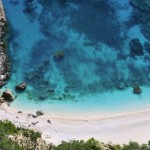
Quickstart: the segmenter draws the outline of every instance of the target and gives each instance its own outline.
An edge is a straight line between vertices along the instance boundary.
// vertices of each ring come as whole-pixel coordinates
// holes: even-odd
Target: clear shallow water
[[[7,17],[11,25],[11,29],[9,41],[9,50],[12,61],[12,76],[9,83],[4,88],[8,87],[14,89],[15,85],[22,81],[26,81],[28,85],[26,92],[19,94],[12,106],[28,110],[39,109],[43,109],[46,111],[61,112],[98,112],[96,111],[104,112],[131,111],[133,107],[139,109],[149,107],[148,89],[145,89],[141,96],[133,95],[131,86],[150,86],[149,80],[150,74],[149,54],[144,50],[144,55],[140,55],[132,54],[130,48],[129,43],[132,38],[138,38],[143,45],[146,40],[142,34],[138,23],[133,25],[130,22],[133,10],[129,4],[128,0],[117,1],[117,0],[100,1],[96,0],[82,1],[73,1],[27,0],[3,0],[3,4],[6,12]],[[60,50],[64,53],[64,57],[60,60],[54,60],[54,54]],[[121,87],[127,90],[118,91]]]

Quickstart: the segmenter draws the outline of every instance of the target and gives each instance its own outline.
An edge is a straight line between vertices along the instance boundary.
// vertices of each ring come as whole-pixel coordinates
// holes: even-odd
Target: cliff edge
[[[10,75],[9,70],[10,70],[8,58],[7,53],[7,45],[4,39],[5,34],[7,26],[6,28],[6,19],[4,10],[3,5],[1,0],[0,1],[0,87],[1,87],[6,84],[9,77],[9,73]]]

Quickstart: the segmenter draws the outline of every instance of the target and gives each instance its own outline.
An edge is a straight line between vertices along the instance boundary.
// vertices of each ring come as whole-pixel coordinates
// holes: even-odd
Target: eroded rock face
[[[6,52],[6,48],[7,48],[6,42],[4,42],[3,38],[5,35],[5,31],[6,33],[7,27],[6,20],[3,7],[4,6],[0,5],[0,87],[1,87],[6,84],[7,81],[9,77],[10,72],[9,74],[10,69],[8,59]]]
[[[8,89],[2,93],[1,98],[2,99],[6,101],[11,101],[15,99],[15,98],[11,90],[9,89]]]

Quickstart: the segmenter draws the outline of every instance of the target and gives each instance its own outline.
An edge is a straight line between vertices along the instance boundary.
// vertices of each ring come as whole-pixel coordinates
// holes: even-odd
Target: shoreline
[[[106,143],[110,141],[114,143],[115,144],[125,144],[129,142],[130,140],[135,141],[141,143],[147,143],[150,139],[150,135],[146,133],[150,128],[149,123],[150,125],[150,110],[115,115],[109,116],[102,116],[100,115],[93,118],[92,117],[86,118],[81,117],[83,116],[77,117],[72,117],[52,115],[45,115],[34,118],[30,115],[29,117],[29,113],[35,114],[32,112],[24,112],[19,114],[17,110],[11,108],[11,106],[8,107],[6,104],[2,104],[2,106],[0,106],[0,120],[6,120],[6,119],[13,122],[16,126],[20,126],[26,128],[32,129],[36,131],[38,131],[42,133],[42,137],[47,143],[51,143],[56,145],[60,144],[62,140],[66,141],[75,140],[86,140],[93,137],[98,140]],[[48,123],[47,120],[51,120],[51,123]]]
[[[139,142],[140,143],[147,143],[148,140],[150,140],[150,135],[147,133],[150,129],[150,112],[149,105],[145,108],[148,110],[140,109],[142,111],[136,111],[139,109],[132,108],[133,112],[125,112],[121,109],[123,113],[118,112],[118,114],[110,113],[106,114],[100,111],[90,113],[93,108],[93,105],[91,107],[91,102],[89,103],[91,110],[87,110],[90,112],[77,112],[75,108],[74,114],[68,114],[64,112],[61,114],[62,108],[58,108],[57,110],[57,114],[51,109],[53,106],[47,108],[50,110],[48,114],[46,114],[46,110],[43,108],[45,115],[35,118],[31,115],[36,113],[32,110],[33,106],[31,105],[31,111],[23,111],[23,113],[18,113],[21,109],[20,105],[21,98],[18,98],[19,102],[16,106],[20,107],[19,110],[6,105],[5,103],[0,106],[0,120],[5,120],[7,119],[12,122],[17,126],[20,126],[26,128],[33,129],[36,131],[40,131],[44,140],[48,143],[52,143],[56,145],[60,144],[62,140],[66,141],[75,140],[86,140],[93,137],[98,140],[106,143],[110,141],[116,144],[121,144],[128,143],[130,140]],[[122,106],[132,100],[131,103],[137,103],[139,107],[143,101],[136,96],[132,96],[127,99],[130,101],[125,101],[124,100],[124,95],[120,94],[115,96],[112,101],[115,104],[111,106],[111,103],[109,103],[109,97],[106,102],[112,107],[116,105],[120,107],[119,102],[124,101],[123,103]],[[143,99],[149,102],[149,95],[146,100],[145,96]],[[100,101],[99,106],[102,107],[102,101]],[[131,94],[131,90],[125,95]],[[2,6],[1,0],[0,1],[0,6]],[[99,107],[94,108],[100,110]],[[5,57],[7,52],[4,52]],[[78,107],[83,105],[76,105]],[[23,106],[28,110],[25,105]],[[65,110],[68,107],[64,107]],[[60,114],[58,110],[60,109]],[[146,91],[149,93],[149,90]],[[106,98],[104,95],[104,99]],[[131,108],[135,106],[133,105]],[[139,99],[140,101],[136,100]],[[4,11],[3,14],[4,16]],[[1,78],[0,81],[1,83]],[[144,95],[139,95],[142,96]]]

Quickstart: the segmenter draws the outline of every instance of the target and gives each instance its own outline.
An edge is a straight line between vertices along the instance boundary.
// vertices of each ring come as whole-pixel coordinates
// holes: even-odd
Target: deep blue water
[[[131,40],[137,38],[138,38],[141,45],[148,40],[141,34],[140,24],[131,24],[133,9],[127,0],[120,0],[119,2],[116,0],[60,0],[56,1],[46,0],[3,0],[3,3],[8,21],[9,21],[11,30],[9,37],[9,50],[12,66],[12,76],[8,85],[13,88],[16,84],[24,80],[28,85],[26,92],[22,94],[22,97],[38,103],[42,101],[49,102],[57,100],[66,102],[71,101],[76,102],[80,101],[80,98],[88,95],[93,102],[97,103],[97,95],[108,91],[108,95],[112,92],[118,92],[118,90],[123,89],[123,91],[134,86],[150,86],[150,61],[149,63],[150,54],[142,47],[140,52],[131,50]],[[99,100],[103,107],[106,105],[110,105],[117,102],[111,102],[115,99],[105,98]],[[127,101],[121,102],[122,97],[119,97],[116,105],[120,107],[124,105]],[[64,55],[60,58],[55,57],[59,51]],[[139,102],[139,97],[132,97],[132,99],[136,99],[134,103]],[[133,96],[132,89],[130,89],[131,93],[129,93]],[[109,104],[108,104],[107,99],[109,99]]]

